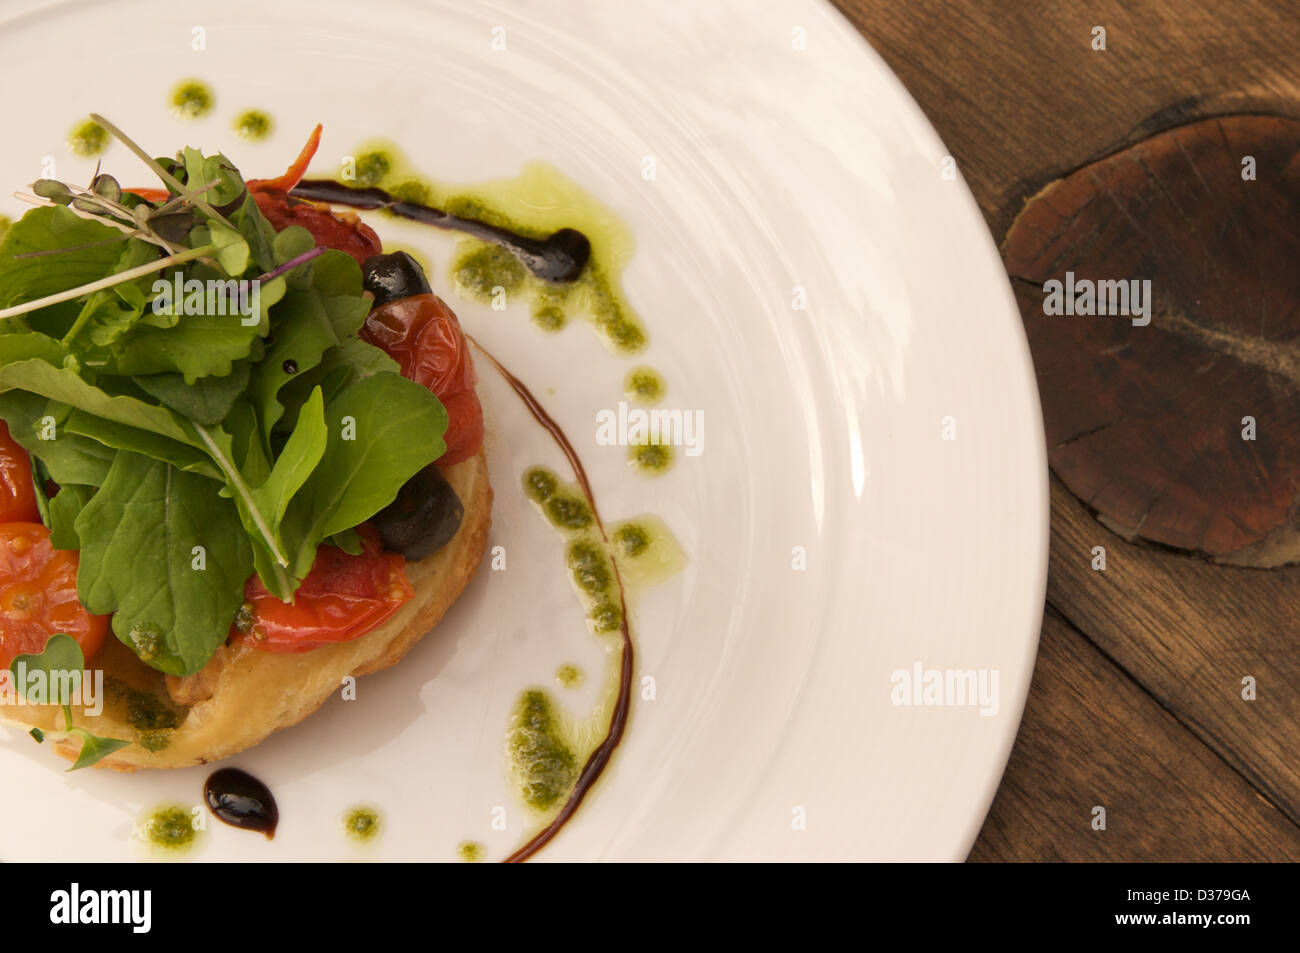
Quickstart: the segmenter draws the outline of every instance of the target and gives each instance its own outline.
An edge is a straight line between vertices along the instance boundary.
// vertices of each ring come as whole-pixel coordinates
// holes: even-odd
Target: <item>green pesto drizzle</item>
[[[109,142],[109,135],[105,129],[93,121],[87,119],[77,124],[70,132],[68,138],[69,149],[77,156],[87,158],[98,156],[105,151]]]
[[[606,547],[595,526],[594,517],[578,486],[561,482],[553,472],[544,467],[532,467],[524,473],[523,484],[525,493],[538,507],[551,524],[567,536],[566,562],[574,588],[587,611],[588,628],[595,634],[618,633],[622,622],[618,586]]]
[[[234,122],[233,127],[237,136],[244,141],[255,142],[267,139],[272,133],[274,129],[274,122],[267,112],[255,109],[249,109],[237,116]]]
[[[562,735],[550,695],[544,689],[532,688],[523,692],[516,705],[507,734],[507,753],[512,774],[526,804],[537,811],[544,812],[558,806],[569,793],[577,779],[579,764],[572,748]]]
[[[209,113],[215,105],[215,96],[211,88],[205,83],[195,78],[179,82],[173,89],[169,97],[169,103],[173,112],[180,118],[189,120],[201,118]]]
[[[467,186],[454,186],[431,179],[416,169],[399,148],[389,140],[375,139],[362,145],[340,171],[343,182],[364,187],[380,186],[394,196],[441,208],[452,214],[504,227],[526,237],[542,238],[563,227],[580,229],[592,242],[592,259],[578,280],[567,284],[548,283],[529,274],[512,255],[494,245],[473,239],[460,240],[449,271],[459,294],[503,308],[512,299],[521,298],[528,303],[533,324],[545,331],[559,331],[574,317],[584,317],[611,350],[629,354],[643,350],[648,340],[645,326],[622,292],[620,277],[635,247],[630,232],[614,212],[554,167],[537,161],[526,165],[517,177]]]
[[[172,733],[184,720],[188,710],[177,706],[167,697],[154,692],[134,689],[120,679],[109,677],[105,680],[106,701],[120,710],[128,724],[134,729],[134,740],[146,750],[153,752],[165,749],[170,742]]]

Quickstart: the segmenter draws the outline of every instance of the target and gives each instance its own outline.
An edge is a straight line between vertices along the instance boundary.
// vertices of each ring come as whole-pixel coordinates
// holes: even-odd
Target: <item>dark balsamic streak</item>
[[[626,595],[616,559],[613,565],[620,596],[622,652],[618,698],[606,737],[588,758],[567,801],[549,824],[505,859],[507,863],[521,862],[530,858],[549,842],[576,812],[590,789],[602,774],[623,736],[629,712],[633,671],[634,651],[627,616]],[[523,383],[512,374],[471,336],[466,333],[465,338],[486,358],[511,386],[540,425],[549,432],[568,460],[590,508],[603,541],[609,542],[584,468],[575,450],[562,429]]]
[[[498,245],[509,251],[538,278],[557,283],[569,283],[578,279],[590,261],[591,241],[580,231],[570,228],[562,228],[541,240],[517,234],[509,229],[473,219],[460,217],[427,205],[397,199],[384,190],[376,187],[356,188],[330,180],[303,180],[288,193],[297,198],[343,205],[364,210],[385,209],[402,218],[444,229],[455,230]]]

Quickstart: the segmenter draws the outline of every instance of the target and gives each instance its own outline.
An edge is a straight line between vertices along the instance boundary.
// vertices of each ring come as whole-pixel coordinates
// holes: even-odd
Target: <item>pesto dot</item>
[[[567,316],[561,308],[554,306],[544,306],[534,310],[531,316],[532,323],[544,331],[553,332],[563,329],[567,323]]]
[[[521,787],[521,794],[525,803],[538,810],[545,810],[557,804],[571,789],[577,777],[577,760],[559,734],[549,696],[544,690],[532,689],[523,693],[516,708],[508,738],[509,750]]]
[[[627,376],[625,380],[625,395],[640,402],[650,404],[655,403],[661,399],[665,390],[663,380],[653,369],[646,367],[639,367],[633,369]]]
[[[199,80],[187,80],[177,85],[172,92],[170,101],[173,111],[182,119],[197,119],[207,114],[214,106],[215,98],[210,88]]]
[[[561,527],[574,530],[583,529],[590,525],[593,520],[591,512],[585,501],[566,494],[555,494],[547,500],[545,506],[547,514],[554,524]]]
[[[270,136],[275,125],[267,113],[254,109],[250,109],[240,114],[234,121],[234,129],[236,134],[240,139],[251,142],[261,141]]]
[[[629,463],[635,468],[649,474],[658,474],[664,472],[673,464],[673,452],[671,446],[650,443],[632,446],[629,451]]]
[[[610,342],[620,350],[628,352],[638,351],[645,346],[646,340],[643,330],[634,323],[625,319],[621,319],[608,323],[605,327],[606,334]]]
[[[517,291],[524,282],[525,270],[522,264],[510,253],[496,246],[488,245],[471,251],[459,258],[453,266],[453,274],[456,281],[463,289],[479,299],[490,299],[499,287],[508,294]]]
[[[558,481],[554,473],[542,467],[532,467],[524,473],[524,486],[526,494],[535,502],[542,503],[549,499],[556,491],[558,487]]]
[[[378,185],[391,171],[392,165],[391,160],[386,153],[378,151],[371,151],[356,158],[355,179],[356,184],[363,187],[372,187]]]
[[[433,197],[432,191],[428,185],[418,180],[408,179],[394,184],[388,188],[389,193],[397,200],[414,204],[431,205]]]
[[[648,547],[650,543],[649,535],[643,527],[635,524],[630,524],[619,528],[613,535],[613,541],[621,555],[632,558],[640,556]]]
[[[106,149],[109,139],[107,131],[96,123],[90,120],[86,120],[75,127],[70,133],[68,139],[69,148],[75,155],[87,158],[99,155]]]
[[[618,605],[607,601],[595,606],[588,615],[588,619],[594,631],[599,634],[612,632],[618,630],[622,623],[622,612]]]
[[[382,828],[382,820],[378,811],[370,806],[359,806],[349,809],[343,816],[343,826],[345,834],[349,839],[360,842],[368,842],[377,837]]]
[[[470,841],[465,841],[460,844],[457,849],[457,853],[461,860],[468,863],[472,863],[481,861],[486,849],[481,843]]]
[[[556,676],[557,681],[565,687],[572,688],[581,684],[584,678],[582,670],[577,666],[570,664],[566,664],[561,666],[557,669]]]
[[[192,821],[192,814],[183,807],[176,806],[161,809],[153,813],[145,823],[145,835],[151,843],[159,847],[170,850],[184,849],[192,844],[195,838],[195,831]]]
[[[586,540],[579,540],[569,545],[567,556],[567,562],[575,582],[583,591],[593,594],[599,594],[608,588],[613,580],[605,554],[600,547]]]

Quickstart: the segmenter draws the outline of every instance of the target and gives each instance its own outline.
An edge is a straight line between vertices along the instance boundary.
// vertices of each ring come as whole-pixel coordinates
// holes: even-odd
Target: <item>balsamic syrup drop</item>
[[[235,768],[222,768],[208,777],[204,789],[206,803],[213,814],[224,823],[237,828],[261,832],[269,839],[273,839],[279,818],[278,809],[274,798],[267,786],[246,772]]]

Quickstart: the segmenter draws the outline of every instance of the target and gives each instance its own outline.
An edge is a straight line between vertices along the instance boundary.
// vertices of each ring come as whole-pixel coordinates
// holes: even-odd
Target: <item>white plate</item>
[[[548,338],[516,310],[503,314],[451,298],[465,325],[533,387],[579,444],[607,519],[656,512],[674,529],[692,559],[684,573],[644,598],[636,615],[637,679],[654,678],[655,700],[637,699],[625,743],[578,817],[541,856],[557,859],[963,859],[980,828],[1016,733],[1036,649],[1045,582],[1048,509],[1042,427],[1027,348],[999,258],[966,186],[944,176],[945,148],[889,70],[830,6],[808,0],[635,4],[564,0],[542,4],[453,2],[275,3],[230,0],[213,9],[139,2],[67,4],[14,17],[0,27],[4,192],[32,181],[51,155],[61,177],[79,181],[90,172],[63,144],[75,119],[99,110],[159,154],[186,143],[225,150],[250,175],[275,175],[318,119],[326,124],[320,174],[366,136],[391,136],[429,173],[449,182],[513,175],[527,159],[548,159],[624,215],[638,239],[626,286],[653,339],[644,359],[667,377],[669,406],[705,412],[705,451],[654,482],[628,472],[623,449],[595,446],[593,413],[616,404],[629,361],[610,356],[580,324]],[[199,855],[206,860],[356,857],[337,830],[340,811],[358,801],[378,803],[388,831],[366,858],[453,859],[459,841],[481,840],[495,858],[519,843],[529,822],[504,780],[503,729],[516,693],[573,661],[596,673],[601,659],[563,577],[562,545],[517,489],[524,466],[560,460],[511,394],[481,365],[496,503],[492,541],[509,552],[506,572],[483,571],[440,628],[394,670],[361,680],[359,701],[340,701],[232,761],[271,783],[284,817],[274,843],[213,823]],[[0,817],[0,858],[129,858],[132,824],[156,802],[198,803],[204,769],[122,776],[99,771],[65,774],[50,752],[10,728],[0,752]],[[999,712],[990,718],[969,707],[902,707],[891,703],[892,672],[924,668],[999,671]],[[171,83],[192,74],[213,84],[219,101],[212,118],[184,124],[163,108]],[[270,110],[279,129],[267,144],[234,142],[230,119],[245,106]],[[136,162],[118,146],[105,155],[106,170],[147,185]],[[447,242],[410,232],[437,260],[436,289],[446,293]],[[492,830],[493,807],[505,807],[506,831]],[[576,711],[591,698],[556,689]],[[206,50],[191,49],[195,27],[205,30]],[[956,440],[942,439],[947,416],[955,419]]]

